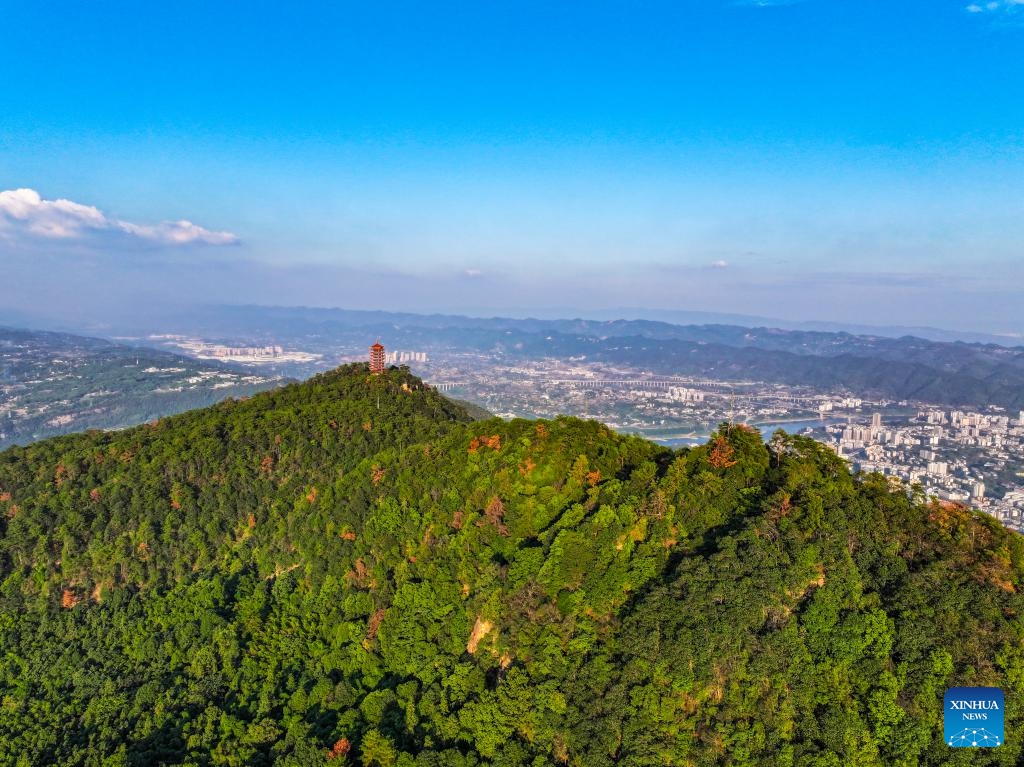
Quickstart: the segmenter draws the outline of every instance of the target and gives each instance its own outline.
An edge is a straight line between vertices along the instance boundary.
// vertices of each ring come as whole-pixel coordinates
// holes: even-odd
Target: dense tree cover
[[[1024,548],[1021,538],[964,508],[931,504],[877,476],[852,476],[838,458],[813,441],[779,433],[767,444],[751,429],[726,426],[704,447],[677,452],[579,420],[480,422],[400,369],[375,378],[357,364],[286,388],[120,433],[68,436],[0,453],[0,765],[505,765],[834,765],[1017,764],[1021,757],[1024,639],[1020,617]],[[984,752],[948,749],[941,742],[942,693],[950,685],[998,684],[1007,692],[1007,746]]]

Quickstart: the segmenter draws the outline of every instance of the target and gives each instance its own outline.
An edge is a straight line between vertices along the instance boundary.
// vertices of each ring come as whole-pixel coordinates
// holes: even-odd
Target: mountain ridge
[[[1007,690],[1007,746],[971,756],[971,763],[1008,764],[1019,758],[1024,714],[1014,702],[1024,690],[1024,652],[1020,651],[1024,544],[976,511],[930,503],[878,476],[852,476],[842,460],[814,441],[779,433],[766,443],[754,429],[724,425],[705,446],[675,452],[579,419],[478,421],[400,368],[375,377],[357,363],[290,386],[121,432],[61,437],[0,452],[0,640],[9,651],[0,662],[0,764],[482,765],[743,764],[955,764],[941,738],[941,691],[952,684],[995,684]]]

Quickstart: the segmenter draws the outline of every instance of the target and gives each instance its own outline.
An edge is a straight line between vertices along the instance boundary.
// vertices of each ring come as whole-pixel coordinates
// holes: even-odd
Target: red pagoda
[[[385,347],[378,341],[369,348],[369,364],[370,372],[374,374],[380,374],[384,372],[385,368]]]

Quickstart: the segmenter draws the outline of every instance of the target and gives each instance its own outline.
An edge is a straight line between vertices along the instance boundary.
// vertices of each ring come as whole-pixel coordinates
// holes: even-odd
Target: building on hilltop
[[[369,348],[369,364],[370,372],[374,374],[380,374],[384,372],[386,355],[384,346],[378,341]]]

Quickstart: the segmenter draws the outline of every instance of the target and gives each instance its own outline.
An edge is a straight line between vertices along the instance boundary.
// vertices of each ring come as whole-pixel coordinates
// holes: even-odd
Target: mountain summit
[[[304,382],[123,431],[53,438],[0,455],[0,765],[341,765],[468,767],[475,765],[940,765],[962,763],[942,740],[943,692],[951,686],[999,686],[1007,693],[1005,746],[969,753],[970,764],[1015,764],[1022,756],[1024,669],[1023,539],[967,508],[931,503],[879,476],[851,476],[844,462],[814,441],[778,433],[766,444],[755,430],[724,424],[706,446],[675,452],[580,419],[480,421],[400,368],[375,376],[361,363]]]

